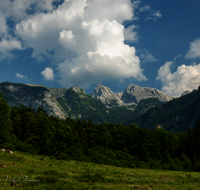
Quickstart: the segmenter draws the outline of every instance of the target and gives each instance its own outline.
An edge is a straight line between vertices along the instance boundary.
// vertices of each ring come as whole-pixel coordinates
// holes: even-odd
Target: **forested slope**
[[[200,121],[200,87],[199,89],[179,98],[176,98],[164,104],[157,106],[151,108],[141,116],[140,121],[141,123],[138,125],[142,128],[156,129],[159,126],[166,129],[167,130],[175,132],[188,131],[189,127],[194,128]]]
[[[123,126],[119,123],[113,124],[108,123],[94,124],[92,120],[86,121],[75,121],[68,117],[67,119],[62,120],[53,116],[49,116],[40,108],[36,111],[31,108],[28,108],[24,106],[10,108],[1,92],[0,97],[0,147],[15,150],[57,157],[57,159],[74,160],[119,166],[136,168],[134,167],[151,168],[177,170],[200,171],[200,165],[199,161],[200,157],[200,153],[199,149],[200,145],[200,125],[193,129],[190,129],[188,133],[173,133],[159,128],[152,130],[142,129],[133,124],[127,126]]]

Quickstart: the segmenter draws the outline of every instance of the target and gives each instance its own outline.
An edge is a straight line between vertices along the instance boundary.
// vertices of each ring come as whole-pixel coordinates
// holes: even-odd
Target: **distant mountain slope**
[[[125,91],[120,93],[116,93],[112,92],[109,88],[104,86],[100,84],[93,90],[92,95],[86,94],[84,90],[76,86],[72,87],[68,89],[64,88],[50,88],[41,85],[12,83],[8,82],[0,83],[0,91],[4,92],[4,97],[8,102],[10,106],[20,106],[20,104],[37,110],[40,105],[45,110],[48,115],[53,115],[58,117],[62,119],[69,117],[76,120],[88,120],[92,119],[94,123],[101,123],[105,122],[116,123],[120,122],[124,125],[132,123],[136,123],[141,124],[139,119],[149,108],[157,106],[155,105],[160,105],[172,98],[159,91],[155,89],[147,88],[142,88],[135,85],[129,85]]]
[[[102,84],[98,84],[92,92],[91,95],[94,99],[101,101],[102,103],[108,107],[116,107],[124,105],[125,107],[126,103],[125,105],[121,99],[120,100],[120,95],[113,92],[107,87],[103,86]]]
[[[152,88],[144,87],[140,87],[136,85],[132,84],[131,84],[126,88],[124,92],[116,93],[112,92],[109,88],[104,86],[100,84],[98,84],[95,88],[91,94],[93,98],[100,101],[105,105],[108,107],[128,106],[133,105],[137,105],[142,99],[157,98],[162,102],[166,102],[172,100],[173,98],[156,89]]]
[[[0,83],[0,91],[4,92],[4,97],[8,102],[10,106],[20,106],[20,104],[31,108],[36,109],[40,106],[48,113],[46,114],[57,116],[61,118],[65,118],[67,115],[62,111],[60,106],[56,99],[57,97],[61,97],[65,93],[67,89],[61,88],[54,90],[56,89],[50,89],[44,86],[38,85],[34,85],[28,84],[26,85],[18,83],[2,82],[4,83]]]
[[[155,128],[160,127],[164,128],[173,132],[188,131],[189,127],[194,128],[200,121],[200,86],[199,89],[180,97],[181,98],[176,98],[164,104],[158,106],[152,107],[147,111],[139,118],[134,118],[130,121],[136,123],[142,128],[154,129]]]
[[[162,92],[156,89],[147,87],[140,87],[136,85],[132,84],[130,84],[123,93],[121,99],[124,103],[133,103],[138,104],[140,100],[144,99],[153,98],[157,98],[162,102],[166,102],[172,100],[173,98]]]
[[[28,85],[22,84],[6,82],[0,84],[0,91],[4,92],[4,97],[8,102],[10,106],[20,106],[20,104],[37,110],[40,105],[45,111],[49,115],[53,115],[59,117],[63,119],[67,117],[71,117],[72,119],[79,120],[77,119],[86,120],[93,119],[93,123],[100,123],[107,122],[114,123],[118,122],[125,123],[126,120],[132,116],[133,111],[128,109],[124,107],[116,108],[107,108],[102,102],[98,101],[91,96],[85,93],[83,89],[80,89],[76,86],[69,88],[71,89],[59,88],[48,88],[44,86],[38,85],[26,84]]]

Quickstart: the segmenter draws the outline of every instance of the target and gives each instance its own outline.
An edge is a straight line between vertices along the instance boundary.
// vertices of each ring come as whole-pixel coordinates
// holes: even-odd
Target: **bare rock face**
[[[118,106],[121,106],[137,105],[141,99],[156,98],[158,98],[160,101],[165,102],[172,100],[173,98],[158,90],[153,88],[145,87],[140,87],[136,85],[132,84],[131,84],[126,88],[124,92],[115,93],[110,90],[109,88],[104,86],[100,84],[98,84],[93,91],[91,95],[92,95],[93,98],[100,101],[108,107],[113,107],[113,103]]]
[[[5,94],[4,98],[9,102],[7,103],[11,106],[20,106],[21,104],[27,107],[30,107],[36,110],[37,110],[40,105],[44,110],[45,110],[48,115],[52,115],[57,116],[61,118],[66,118],[66,113],[62,112],[56,99],[56,96],[50,91],[52,90],[40,85],[36,85],[26,84],[28,85],[13,83],[5,82],[0,84],[0,93],[1,91]],[[58,91],[60,90],[57,90],[58,94],[59,93]]]
[[[20,106],[21,104],[27,107],[31,107],[36,111],[40,105],[43,109],[48,115],[52,115],[64,119],[69,116],[74,119],[84,118],[84,112],[83,109],[93,109],[89,112],[95,111],[97,108],[90,105],[92,100],[93,101],[97,100],[102,102],[107,108],[116,108],[122,106],[132,111],[133,111],[141,99],[156,98],[163,102],[169,101],[173,98],[169,96],[158,90],[151,88],[143,88],[132,84],[128,86],[124,92],[114,93],[109,88],[104,86],[100,84],[97,85],[91,94],[91,96],[85,93],[85,91],[77,86],[71,87],[70,89],[62,88],[49,88],[45,86],[41,85],[13,83],[9,82],[0,83],[0,92],[3,92],[5,98],[10,106]],[[85,118],[89,119],[86,114]]]
[[[85,94],[86,94],[84,90],[79,88],[78,86],[74,86],[70,88],[77,93],[81,93],[81,92]]]
[[[158,98],[160,101],[165,102],[172,100],[173,98],[158,90],[153,88],[145,87],[140,87],[136,85],[132,84],[130,84],[123,93],[121,100],[125,103],[129,103],[133,102],[137,104],[138,104],[141,99],[156,98]]]
[[[107,87],[103,86],[102,84],[98,84],[92,92],[91,95],[94,99],[101,101],[102,103],[108,107],[115,107],[115,105],[122,105],[123,103],[120,98],[120,96],[118,96]]]

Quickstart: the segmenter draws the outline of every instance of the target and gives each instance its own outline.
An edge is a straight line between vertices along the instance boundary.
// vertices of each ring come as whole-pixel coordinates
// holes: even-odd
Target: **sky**
[[[121,92],[125,90],[129,84],[133,84],[143,87],[149,87],[158,89],[171,96],[176,97],[180,96],[185,90],[192,90],[197,89],[200,84],[200,0],[178,0],[174,1],[164,0],[56,0],[1,0],[0,11],[0,83],[6,81],[25,84],[29,83],[34,84],[44,85],[51,88],[69,88],[73,86],[77,86],[84,89],[87,94],[90,94],[96,85],[100,83],[108,87],[114,92]]]

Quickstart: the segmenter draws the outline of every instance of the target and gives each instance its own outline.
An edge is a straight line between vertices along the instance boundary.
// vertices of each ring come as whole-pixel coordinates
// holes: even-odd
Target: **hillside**
[[[30,107],[36,110],[40,106],[50,115],[58,116],[61,118],[65,118],[66,114],[60,109],[62,109],[56,99],[62,97],[65,93],[67,89],[62,88],[54,89],[50,89],[44,86],[38,85],[34,85],[28,84],[26,85],[18,83],[3,82],[5,83],[0,83],[0,91],[4,93],[4,97],[8,102],[10,106],[20,106],[21,104],[27,107]]]
[[[145,90],[148,88],[143,88],[135,86],[131,85],[122,93],[116,93],[112,92],[109,88],[99,84],[94,90],[91,95],[86,94],[83,89],[78,88],[80,87],[75,86],[68,89],[64,88],[49,88],[41,85],[12,83],[8,82],[3,82],[5,83],[0,83],[0,91],[4,92],[4,97],[8,102],[10,106],[18,106],[23,105],[27,107],[30,107],[36,110],[40,107],[42,107],[48,115],[52,115],[64,119],[70,117],[73,119],[78,120],[78,119],[87,121],[92,119],[94,123],[101,123],[105,122],[116,123],[120,122],[125,125],[129,119],[136,115],[141,114],[148,110],[151,106],[149,103],[146,107],[143,103],[142,109],[141,111],[141,106],[134,111],[141,99],[142,98],[146,99],[154,97],[159,97],[163,102],[172,99],[160,91],[158,94],[158,90]],[[142,97],[141,95],[142,91],[144,93]],[[131,101],[137,98],[137,101]],[[155,105],[152,101],[152,106]]]
[[[135,122],[136,123],[142,128],[154,129],[158,127],[161,127],[167,130],[174,132],[178,132],[185,131],[187,132],[190,127],[193,128],[200,122],[200,88],[197,90],[192,91],[194,92],[188,93],[187,93],[179,98],[174,99],[164,104],[162,104],[158,106],[152,107],[139,118],[131,118],[133,119],[129,121],[131,122]],[[135,120],[137,119],[138,121]]]
[[[83,89],[80,89],[76,86],[69,89],[61,88],[48,88],[44,86],[27,84],[27,85],[15,83],[4,82],[0,84],[0,91],[4,92],[4,97],[8,102],[10,106],[20,106],[21,104],[27,107],[30,107],[37,110],[39,106],[43,108],[48,115],[56,116],[63,119],[67,117],[78,120],[78,119],[85,120],[93,119],[95,123],[99,123],[107,121],[107,122],[111,122],[115,123],[120,121],[120,118],[123,118],[126,113],[127,116],[131,116],[132,111],[124,108],[109,109],[101,102],[96,100],[89,95],[86,94]]]
[[[62,119],[69,117],[75,120],[88,121],[92,119],[95,124],[99,124],[105,122],[113,123],[114,124],[119,122],[123,125],[129,125],[133,123],[142,128],[154,129],[158,127],[161,127],[167,130],[174,132],[188,131],[189,127],[194,128],[200,121],[199,112],[200,108],[199,91],[195,90],[192,92],[186,91],[178,98],[174,98],[170,97],[158,90],[145,87],[141,87],[131,84],[126,88],[124,92],[116,93],[112,92],[108,87],[98,84],[90,95],[86,94],[84,90],[76,86],[72,87],[68,89],[64,88],[49,88],[41,85],[27,84],[28,85],[22,84],[6,82],[0,84],[0,92],[4,92],[4,97],[10,106],[18,106],[23,105],[37,110],[40,106],[48,115],[52,115]]]

